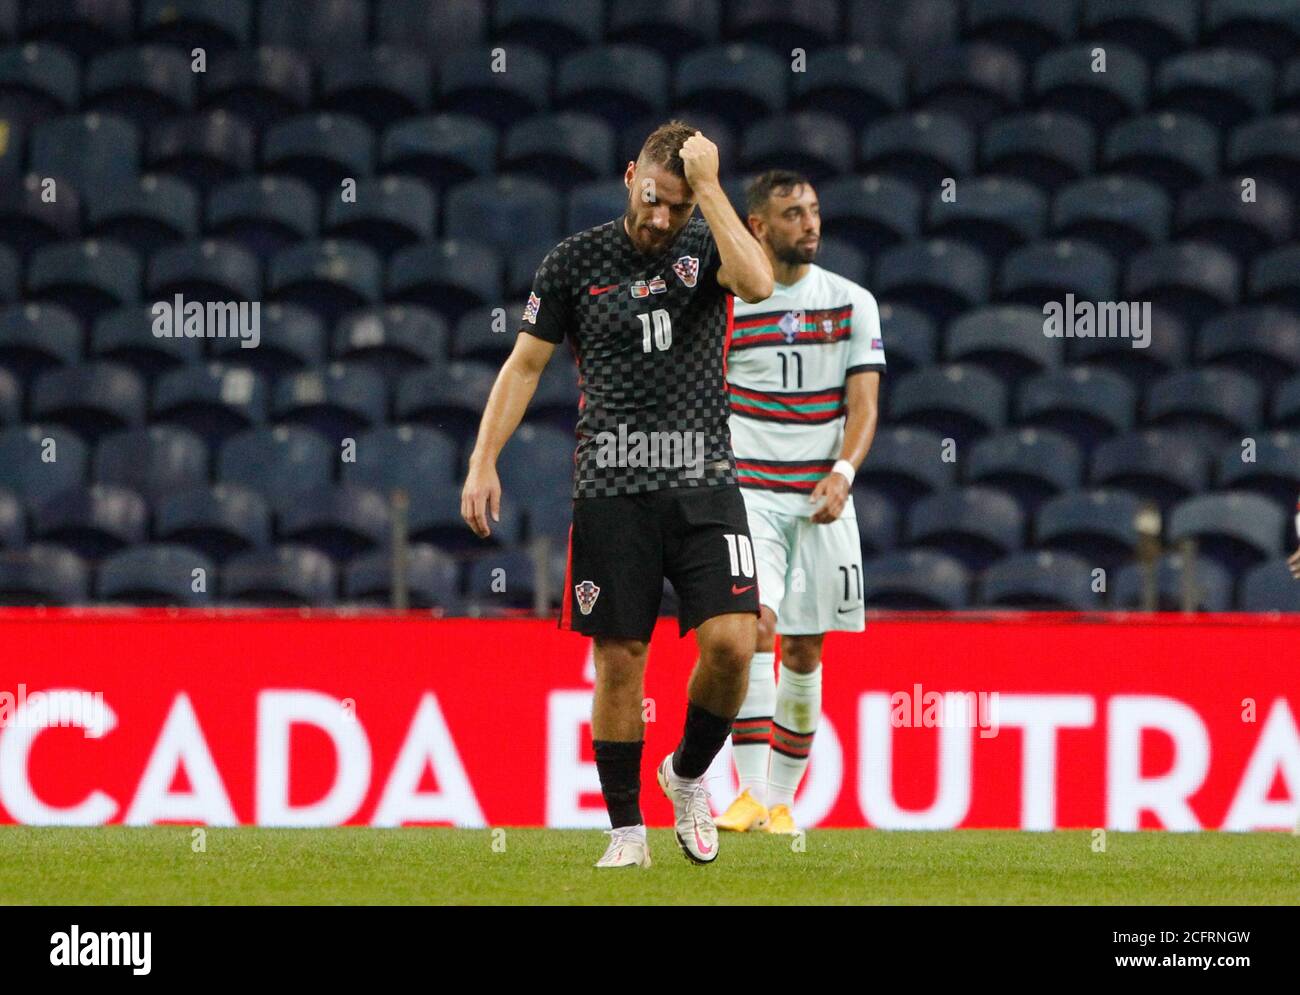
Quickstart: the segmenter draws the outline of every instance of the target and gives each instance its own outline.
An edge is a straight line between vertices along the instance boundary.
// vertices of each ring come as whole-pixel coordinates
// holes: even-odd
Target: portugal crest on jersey
[[[693,288],[696,284],[699,266],[699,258],[692,256],[682,256],[673,265],[673,269],[686,287]]]
[[[589,580],[585,580],[575,585],[575,594],[581,614],[585,616],[590,614],[593,609],[600,591],[599,587]]]

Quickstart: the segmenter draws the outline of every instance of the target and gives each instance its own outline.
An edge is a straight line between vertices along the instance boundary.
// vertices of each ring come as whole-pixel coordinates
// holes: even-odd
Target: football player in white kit
[[[727,359],[731,439],[751,531],[761,606],[757,651],[751,663],[747,696],[733,724],[732,741],[740,793],[716,824],[718,829],[795,834],[792,810],[794,794],[805,772],[821,709],[823,635],[830,630],[863,631],[864,609],[859,533],[850,489],[856,470],[866,456],[876,430],[879,379],[886,366],[877,305],[871,292],[814,264],[820,241],[819,205],[812,184],[798,173],[774,169],[754,179],[747,188],[748,226],[771,260],[776,281],[772,297],[755,304],[736,303]],[[774,649],[778,632],[782,642],[782,660],[777,681]]]

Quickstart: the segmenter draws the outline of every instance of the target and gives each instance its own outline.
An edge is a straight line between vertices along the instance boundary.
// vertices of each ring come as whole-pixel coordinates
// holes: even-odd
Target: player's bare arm
[[[765,253],[737,215],[719,181],[719,159],[716,144],[698,132],[683,144],[680,153],[687,181],[695,195],[702,215],[708,223],[718,248],[721,264],[717,279],[720,284],[748,303],[755,303],[772,295],[774,284],[772,267]]]
[[[875,435],[878,421],[878,396],[880,373],[873,371],[863,371],[848,375],[845,386],[846,417],[843,443],[839,459],[851,463],[855,471],[865,459]],[[810,517],[815,524],[828,524],[838,519],[849,499],[851,483],[843,474],[833,471],[820,480],[809,499],[815,504],[821,500],[825,503]]]
[[[499,521],[501,488],[496,466],[498,456],[518,426],[555,348],[554,344],[528,334],[520,334],[510,355],[501,368],[484,411],[462,494],[461,514],[464,519],[477,536],[484,539],[491,534],[487,516],[490,512],[493,521]]]
[[[1288,565],[1293,578],[1300,579],[1300,547],[1288,558]]]

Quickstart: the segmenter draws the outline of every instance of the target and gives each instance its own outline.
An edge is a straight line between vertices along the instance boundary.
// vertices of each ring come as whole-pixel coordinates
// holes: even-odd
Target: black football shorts
[[[681,636],[716,614],[759,611],[757,574],[743,497],[734,484],[692,488],[670,488],[639,494],[575,499],[560,625],[586,635],[649,640],[657,619],[665,577],[672,583],[679,600],[679,627]]]

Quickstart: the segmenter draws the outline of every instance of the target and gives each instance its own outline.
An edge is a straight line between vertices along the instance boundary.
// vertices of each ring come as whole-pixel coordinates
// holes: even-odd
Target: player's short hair
[[[767,204],[772,195],[787,196],[795,189],[804,185],[811,185],[811,181],[804,175],[796,171],[783,169],[773,169],[765,172],[754,178],[747,184],[745,189],[748,214],[760,213]]]
[[[643,161],[661,166],[674,176],[685,178],[685,172],[680,153],[681,147],[686,140],[694,135],[699,129],[682,121],[674,119],[658,126],[646,139],[637,157],[638,162]]]

